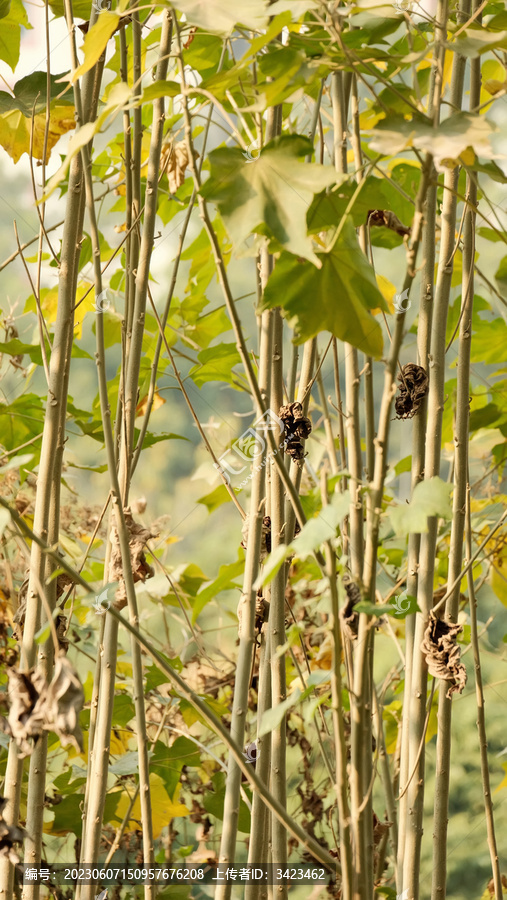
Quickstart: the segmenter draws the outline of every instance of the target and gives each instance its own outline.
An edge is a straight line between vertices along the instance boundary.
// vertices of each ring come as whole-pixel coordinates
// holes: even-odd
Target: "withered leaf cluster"
[[[424,636],[421,649],[425,656],[429,672],[432,676],[451,682],[446,695],[449,699],[454,692],[462,692],[467,681],[467,674],[464,664],[460,661],[461,651],[457,641],[457,636],[463,630],[461,625],[450,623],[438,618],[431,612],[429,620]]]
[[[302,460],[305,454],[302,440],[308,438],[312,430],[312,425],[310,419],[304,416],[301,403],[295,402],[281,407],[278,414],[279,418],[283,420],[285,431],[285,452],[296,461]]]
[[[0,727],[15,740],[18,748],[18,755],[22,758],[30,754],[44,731],[54,731],[59,738],[63,747],[71,743],[79,752],[83,751],[83,738],[79,722],[79,715],[84,703],[84,692],[77,673],[63,652],[56,660],[53,677],[49,685],[41,672],[33,669],[23,672],[13,667],[8,669],[9,683],[8,687],[9,709],[7,719],[0,720]]]
[[[361,600],[361,593],[358,585],[350,579],[344,581],[344,586],[347,596],[347,602],[340,610],[339,614],[342,622],[342,626],[344,633],[348,636],[350,640],[355,640],[358,634],[359,620],[358,614],[353,607]]]
[[[397,418],[402,419],[411,418],[416,415],[427,392],[428,388],[428,377],[424,368],[415,364],[410,363],[402,367],[401,373],[398,375],[399,387],[399,392],[395,400],[395,409],[397,414]]]
[[[410,236],[411,232],[410,227],[405,226],[393,212],[389,210],[376,209],[372,210],[369,210],[367,220],[371,226],[384,226],[394,231],[401,236]]]
[[[17,641],[22,641],[26,613],[28,588],[29,584],[29,574],[24,579],[18,594],[18,606],[13,617],[13,635]],[[69,642],[66,636],[67,619],[63,614],[59,614],[55,623],[57,632],[60,649],[67,651]],[[66,590],[75,583],[71,577],[65,572],[61,572],[57,577],[56,596],[56,601],[58,602]]]
[[[134,521],[130,508],[125,508],[124,513],[124,518],[129,537],[130,558],[134,582],[144,581],[154,575],[154,568],[147,563],[144,551],[147,541],[157,536],[148,529]],[[114,524],[111,530],[111,545],[110,582],[117,581],[119,586],[116,592],[114,606],[117,610],[122,610],[127,604],[127,599],[118,529]]]
[[[16,865],[20,863],[20,859],[13,847],[13,843],[23,842],[25,834],[21,828],[15,826],[11,826],[6,823],[3,818],[3,813],[8,800],[0,796],[0,857],[6,857],[12,864]]]
[[[185,179],[185,171],[189,161],[187,148],[184,142],[174,142],[170,134],[163,142],[160,164],[161,164],[161,171],[167,174],[169,189],[170,194],[175,194]]]
[[[260,558],[260,562],[263,562],[271,551],[271,518],[264,515],[261,528]],[[245,549],[247,548],[250,523],[250,515],[247,515],[243,521],[241,546]]]

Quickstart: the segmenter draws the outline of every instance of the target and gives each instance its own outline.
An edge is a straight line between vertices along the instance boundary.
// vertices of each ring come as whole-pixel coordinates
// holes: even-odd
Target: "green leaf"
[[[145,88],[141,97],[137,102],[136,105],[141,105],[143,104],[165,96],[174,97],[181,93],[181,85],[176,82],[170,81],[160,81],[150,85]]]
[[[369,616],[376,616],[377,618],[383,615],[389,614],[393,614],[393,608],[389,605],[380,605],[367,601],[361,601],[354,605],[354,612],[363,613]]]
[[[323,508],[318,516],[306,522],[301,531],[291,544],[291,546],[298,556],[308,555],[314,550],[318,548],[322,543],[335,537],[337,529],[341,521],[349,513],[350,493],[347,491],[340,494],[334,494],[331,503]]]
[[[47,105],[46,101],[47,97],[46,72],[36,71],[17,82],[13,87],[13,96],[0,90],[0,113],[8,112],[15,109],[19,110],[27,117],[31,117],[34,110],[36,115],[45,110]],[[51,75],[50,102],[66,92],[65,86],[58,82],[65,77],[65,73],[58,75]],[[66,103],[73,105],[73,97],[71,93],[68,97],[59,99],[61,103]]]
[[[499,360],[504,358],[505,348],[507,345],[507,325],[500,317],[492,321],[486,321],[480,320],[474,328],[474,332],[471,350],[471,361],[489,364],[497,364]]]
[[[206,198],[215,202],[237,250],[245,252],[245,240],[254,232],[273,237],[279,245],[293,253],[310,260],[320,268],[321,262],[313,251],[311,239],[307,236],[306,215],[314,195],[335,181],[337,177],[331,167],[305,163],[299,159],[313,152],[313,146],[307,138],[299,135],[283,135],[268,143],[255,161],[249,163],[240,149],[219,148],[209,154],[211,175],[200,191]]]
[[[209,791],[204,795],[203,804],[206,811],[220,820],[223,819],[224,812],[225,790],[225,773],[221,771],[212,776],[213,790]],[[245,833],[249,833],[251,829],[251,819],[250,812],[243,799],[240,798],[239,806],[238,825],[238,831]]]
[[[192,621],[195,622],[198,616],[206,604],[209,602],[222,591],[227,590],[237,589],[237,585],[234,580],[242,575],[244,570],[244,559],[240,559],[233,563],[220,566],[217,578],[209,584],[203,587],[194,598],[192,604]]]
[[[236,388],[238,387],[234,382],[234,374],[232,370],[235,365],[239,364],[241,360],[235,344],[221,343],[217,345],[203,350],[199,352],[198,357],[200,364],[195,366],[190,370],[189,375],[195,384],[200,388],[204,384],[211,381],[218,381],[227,383]],[[235,376],[237,381],[239,376]]]
[[[8,462],[0,467],[0,474],[4,474],[9,471],[24,466],[33,459],[34,454],[22,454],[10,458]]]
[[[447,44],[447,47],[465,57],[474,58],[485,52],[500,48],[507,49],[507,31],[489,32],[485,27],[473,25],[460,34],[458,39],[452,43]]]
[[[113,764],[109,766],[109,773],[119,776],[138,774],[139,758],[138,751],[129,751],[118,758]]]
[[[11,0],[0,0],[0,19],[2,19],[6,17],[9,13],[10,12]]]
[[[274,269],[264,292],[261,309],[282,307],[289,321],[296,329],[295,343],[301,344],[325,330],[377,359],[382,356],[383,348],[382,332],[378,322],[370,315],[369,310],[380,308],[387,311],[388,307],[377,285],[373,270],[360,247],[352,224],[347,221],[333,247],[328,253],[320,254],[321,268],[317,269],[308,262],[299,260],[288,254],[282,254]]]
[[[226,35],[230,34],[236,24],[240,24],[250,30],[258,31],[267,27],[269,20],[267,14],[267,0],[244,0],[239,4],[234,0],[176,0],[175,5],[178,10],[185,14],[187,22],[197,26],[208,32]]]
[[[266,560],[261,573],[258,577],[254,585],[256,590],[269,583],[279,570],[285,560],[291,553],[291,549],[290,545],[280,544],[269,554]]]
[[[0,29],[0,59],[6,62],[14,72],[19,60],[21,32],[21,25],[30,30],[32,27],[29,23],[28,17],[21,0],[11,0],[9,12],[2,18],[2,25]]]
[[[89,20],[91,14],[92,0],[73,0],[72,5],[72,10],[74,18],[79,18]],[[54,15],[58,17],[65,17],[65,4],[64,0],[49,0],[49,6]]]
[[[128,723],[135,717],[135,708],[132,700],[130,696],[123,692],[120,692],[115,695],[112,718],[112,724],[121,728],[125,728]],[[114,591],[111,599],[114,599]],[[113,586],[117,587],[116,581]],[[101,592],[104,593],[104,588]]]
[[[0,353],[6,353],[11,356],[19,356],[28,355],[33,363],[34,362],[41,367],[42,363],[42,352],[39,344],[25,344],[16,338],[0,344]]]
[[[387,513],[396,535],[407,535],[411,533],[426,533],[428,529],[427,518],[433,516],[439,516],[448,520],[452,518],[452,509],[450,501],[450,497],[453,487],[438,477],[434,476],[417,484],[414,490],[412,499],[409,504],[402,504],[388,509]]]
[[[302,693],[300,689],[296,688],[294,692],[289,695],[286,700],[267,710],[263,713],[258,732],[260,738],[276,729],[283,719],[287,712],[301,700]]]
[[[208,494],[198,499],[197,502],[206,506],[210,514],[224,503],[232,501],[229,493],[223,484],[222,484]]]
[[[490,159],[495,155],[489,139],[498,128],[482,115],[460,112],[452,115],[435,128],[425,116],[418,115],[407,121],[401,114],[388,115],[376,125],[372,132],[373,136],[370,142],[370,149],[386,155],[394,155],[410,148],[432,153],[438,170],[444,169],[446,160],[455,160],[470,146],[478,156]]]
[[[499,266],[495,274],[496,281],[497,280],[507,284],[507,256],[504,256],[501,261]]]

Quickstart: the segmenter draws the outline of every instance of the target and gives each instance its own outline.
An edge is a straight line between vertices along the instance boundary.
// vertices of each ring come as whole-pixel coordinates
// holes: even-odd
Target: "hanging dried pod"
[[[412,418],[419,410],[422,402],[428,390],[428,377],[424,368],[415,364],[410,363],[402,367],[401,373],[398,375],[399,387],[399,392],[395,400],[395,409],[397,414],[397,418],[402,419]]]
[[[467,681],[467,674],[464,664],[460,661],[461,651],[457,641],[457,636],[463,630],[461,625],[447,622],[436,617],[434,613],[430,613],[429,621],[424,636],[421,649],[425,656],[429,672],[432,676],[451,682],[446,695],[449,699],[454,692],[462,692]]]
[[[158,536],[148,529],[134,521],[130,508],[125,508],[124,513],[125,524],[128,532],[131,563],[134,582],[144,581],[154,575],[154,569],[147,563],[144,551],[147,541]],[[119,582],[115,597],[114,607],[119,610],[123,609],[127,604],[126,588],[123,573],[123,568],[119,537],[117,526],[113,525],[111,531],[111,542],[112,546],[110,568],[110,581]]]

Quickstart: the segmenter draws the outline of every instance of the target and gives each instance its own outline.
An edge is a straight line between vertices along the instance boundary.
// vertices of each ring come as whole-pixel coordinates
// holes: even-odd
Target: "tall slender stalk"
[[[495,831],[494,816],[489,774],[488,751],[484,708],[485,702],[482,679],[477,616],[477,602],[473,577],[473,571],[471,567],[467,574],[468,584],[471,630],[471,642],[473,649],[476,691],[477,711],[477,723],[481,764],[481,771],[488,844],[491,861],[495,900],[500,900],[504,897],[501,872]],[[466,501],[466,555],[469,561],[472,557],[472,537],[470,495],[470,488],[467,484]]]
[[[286,682],[285,653],[279,652],[285,641],[285,598],[286,568],[282,565],[271,583],[270,612],[269,620],[271,661],[272,706],[275,707],[286,700]],[[278,726],[271,733],[271,791],[281,805],[286,808],[286,720],[285,715]],[[283,404],[283,322],[279,308],[273,311],[273,346],[270,403],[271,408],[277,412]],[[278,471],[272,462],[271,473],[271,503],[270,507],[272,550],[276,553],[276,548],[285,541],[284,486]],[[273,862],[282,866],[287,862],[287,832],[279,820],[273,817],[271,825]],[[287,894],[287,885],[278,885],[277,896],[283,899]]]
[[[240,642],[238,653],[231,722],[231,736],[240,746],[244,745],[246,717],[255,640],[254,629],[256,594],[254,586],[259,570],[261,531],[264,513],[265,485],[265,458],[256,464],[252,485],[249,510],[249,526],[242,593],[238,609]],[[234,860],[239,812],[241,772],[234,757],[230,755],[227,776],[223,823],[219,861],[226,864]],[[263,395],[268,395],[270,382],[270,364],[272,353],[272,312],[262,314],[259,353],[259,387]],[[231,884],[217,885],[216,900],[228,900],[231,893]],[[257,748],[257,760],[264,752],[264,740]],[[256,810],[265,824],[264,810],[256,805]],[[257,821],[252,811],[252,823],[257,829]],[[257,415],[263,415],[258,408]],[[267,281],[267,271],[264,276]]]
[[[74,309],[84,210],[84,194],[82,182],[82,167],[78,157],[71,162],[60,263],[57,314],[49,371],[48,399],[44,424],[34,515],[34,529],[44,542],[58,543],[59,519],[57,507],[61,478],[70,359],[74,322]],[[42,840],[42,821],[45,787],[47,735],[43,735],[35,749],[30,764],[27,811],[27,839],[25,847],[25,863],[40,864]],[[21,667],[27,670],[35,664],[36,648],[34,637],[41,620],[40,603],[37,591],[37,583],[43,584],[58,565],[42,552],[40,545],[34,542],[31,549],[30,577],[27,594],[27,609],[22,640]],[[15,742],[10,741],[4,792],[7,804],[2,816],[8,824],[16,824],[19,816],[23,762],[18,760]],[[87,119],[94,118],[102,68],[100,64],[85,79],[84,109]],[[13,887],[13,867],[4,857],[0,862],[0,882],[5,888],[5,900],[11,900]],[[51,676],[53,661],[53,646],[48,643],[40,649],[39,656],[42,671],[48,680]],[[56,582],[53,578],[46,588],[46,595],[50,608],[54,608],[56,597]],[[26,885],[23,897],[35,900],[38,896],[38,885]]]
[[[475,213],[470,209],[465,211],[467,225],[463,248],[462,307],[459,337],[456,404],[453,511],[450,541],[448,572],[448,589],[454,583],[462,567],[468,461],[471,328],[474,290]],[[441,682],[439,694],[434,811],[432,899],[440,900],[446,896],[448,810],[450,782],[451,728],[452,700],[447,695],[445,682]],[[448,262],[445,268],[446,280],[442,290],[450,291],[450,274],[446,271],[455,248],[456,197],[449,191],[444,197],[443,218],[446,225],[446,213],[450,207],[451,221],[442,233],[440,262]],[[456,53],[454,57],[450,99],[453,108],[461,107],[465,67],[465,59]],[[446,619],[456,623],[459,608],[459,583],[454,587],[446,605]],[[463,24],[470,16],[471,0],[462,0],[457,17],[458,24]],[[477,186],[468,179],[468,192],[474,205],[477,201]],[[449,176],[450,188],[456,190],[459,171],[455,169]],[[475,84],[475,94],[480,93],[480,85]],[[439,284],[437,276],[437,300]]]
[[[110,678],[116,667],[117,643],[117,628],[107,622],[104,635],[104,653],[101,670],[98,720],[96,734],[95,752],[90,753],[91,786],[87,799],[87,820],[82,848],[82,861],[93,860],[98,856],[105,797],[105,788],[108,768],[112,709],[114,694],[114,678]],[[122,509],[127,503],[129,480],[129,464],[126,457],[132,439],[124,441],[119,470],[123,473],[122,486],[117,474],[115,448],[111,429],[105,366],[105,356],[102,311],[97,316],[97,364],[99,380],[99,391],[114,512],[114,520],[118,531],[122,560],[122,567],[131,621],[135,624],[138,620],[137,605],[130,556],[129,538]],[[143,856],[146,863],[152,862],[154,858],[148,759],[146,733],[142,661],[138,643],[132,642],[132,664],[137,731],[139,746],[139,772],[141,815],[143,824]],[[138,292],[144,292],[144,305],[146,300],[148,271],[153,239],[156,210],[156,200],[164,115],[164,99],[160,98],[154,101],[153,118],[147,180],[145,221],[141,246],[141,262],[136,284],[136,305]],[[102,292],[99,237],[95,214],[90,160],[86,148],[84,150],[87,202],[94,253],[95,287],[97,296]],[[164,80],[167,73],[167,60],[172,34],[172,16],[166,13],[163,22],[157,78]],[[131,368],[140,354],[139,344],[142,340],[144,312],[134,320],[133,345],[130,349],[126,396],[130,396],[132,384]],[[93,896],[93,885],[86,885],[82,893],[85,898]],[[154,897],[154,885],[145,885],[145,897]],[[126,418],[127,430],[134,425]]]
[[[457,187],[457,169],[446,172],[444,183],[445,188],[440,252],[431,337],[431,362],[428,399],[428,412],[425,457],[425,479],[439,474],[445,375],[445,333],[452,273],[456,207],[451,199]],[[427,683],[427,673],[425,661],[420,652],[415,652],[413,659],[410,707],[409,752],[409,772],[415,771],[408,789],[407,807],[409,811],[405,851],[403,886],[417,899],[419,887],[416,873],[420,858],[424,789],[424,744],[420,747],[424,726]],[[436,518],[428,518],[428,533],[422,536],[419,556],[418,603],[422,613],[417,616],[413,646],[420,646],[429,611],[433,604],[433,583],[437,530]],[[453,68],[453,95],[459,106],[461,101],[463,67],[456,55]],[[441,43],[444,38],[447,19],[447,5],[442,1],[437,14]]]
[[[341,888],[343,900],[352,900],[354,885],[354,868],[352,848],[350,810],[348,798],[347,751],[345,738],[341,671],[343,646],[339,610],[339,600],[336,567],[336,552],[329,540],[326,544],[326,561],[331,600],[333,646],[333,660],[331,674],[332,708],[335,751],[336,785],[338,816],[338,830],[340,838],[340,855],[342,867],[342,879]]]

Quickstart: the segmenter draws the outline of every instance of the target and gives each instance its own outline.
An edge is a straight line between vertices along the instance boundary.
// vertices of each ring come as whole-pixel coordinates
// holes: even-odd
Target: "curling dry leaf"
[[[174,143],[170,135],[164,142],[162,147],[161,162],[161,171],[167,174],[169,186],[169,193],[174,194],[183,183],[185,179],[185,171],[189,161],[187,148],[184,142]]]
[[[451,682],[446,695],[449,699],[455,691],[462,692],[467,680],[467,673],[464,665],[460,660],[460,647],[456,642],[457,636],[463,630],[461,625],[450,623],[438,618],[431,612],[430,617],[425,633],[421,649],[425,656],[429,673],[433,676]]]
[[[20,858],[13,848],[13,842],[23,842],[25,834],[23,830],[18,827],[8,825],[3,818],[3,813],[7,800],[0,796],[0,857],[6,857],[14,865],[19,864]]]
[[[52,731],[56,733],[63,747],[72,742],[78,751],[83,751],[83,739],[78,717],[84,703],[83,688],[75,670],[63,652],[56,660],[53,678],[48,686],[40,671],[21,672],[13,667],[8,669],[9,684],[8,691],[10,705],[7,721],[3,723],[3,728],[17,743],[20,758],[29,755],[44,731]]]
[[[22,672],[12,666],[8,671],[8,685],[9,711],[7,720],[2,723],[4,730],[16,741],[19,757],[23,758],[31,753],[35,744],[43,733],[45,717],[44,706],[46,687],[45,681],[40,672],[34,671]]]
[[[53,678],[47,689],[45,701],[45,710],[46,718],[44,724],[44,729],[54,731],[58,736],[63,747],[71,742],[78,752],[83,752],[83,737],[79,722],[79,714],[84,704],[84,691],[79,678],[73,666],[65,655],[61,655],[56,660]]]
[[[124,513],[125,522],[129,537],[129,543],[131,564],[134,582],[144,581],[154,575],[154,570],[146,561],[144,550],[147,541],[157,536],[148,529],[134,521],[130,508],[125,508]],[[127,600],[118,530],[115,524],[111,530],[111,543],[112,547],[109,582],[118,582],[119,586],[116,592],[116,597],[114,605],[116,609],[121,610],[127,605]]]
[[[263,519],[261,529],[260,558],[260,562],[264,562],[271,550],[271,520],[269,516],[265,516]],[[245,549],[247,548],[250,523],[250,517],[248,514],[243,522],[242,533],[242,537],[241,546]]]
[[[399,393],[395,401],[395,407],[398,418],[403,419],[410,418],[416,415],[427,392],[428,388],[428,377],[424,368],[415,364],[410,363],[402,367],[401,373],[397,376],[400,383]]]
[[[350,640],[355,640],[358,634],[359,618],[358,614],[353,607],[361,600],[361,593],[357,584],[352,581],[344,581],[344,586],[347,596],[347,601],[344,607],[342,607],[339,613],[343,630]]]
[[[22,640],[26,611],[27,595],[29,583],[29,574],[27,574],[20,588],[18,595],[18,605],[13,618],[14,623],[13,628],[14,636],[18,642]],[[69,586],[75,583],[71,577],[65,572],[61,572],[57,577],[56,601],[58,601]],[[66,619],[63,626],[61,620],[64,616],[60,616],[57,623],[57,628],[59,631],[59,639],[62,638],[62,643],[59,645],[65,649],[69,646],[64,636]],[[64,628],[63,633],[61,630],[62,626]]]

